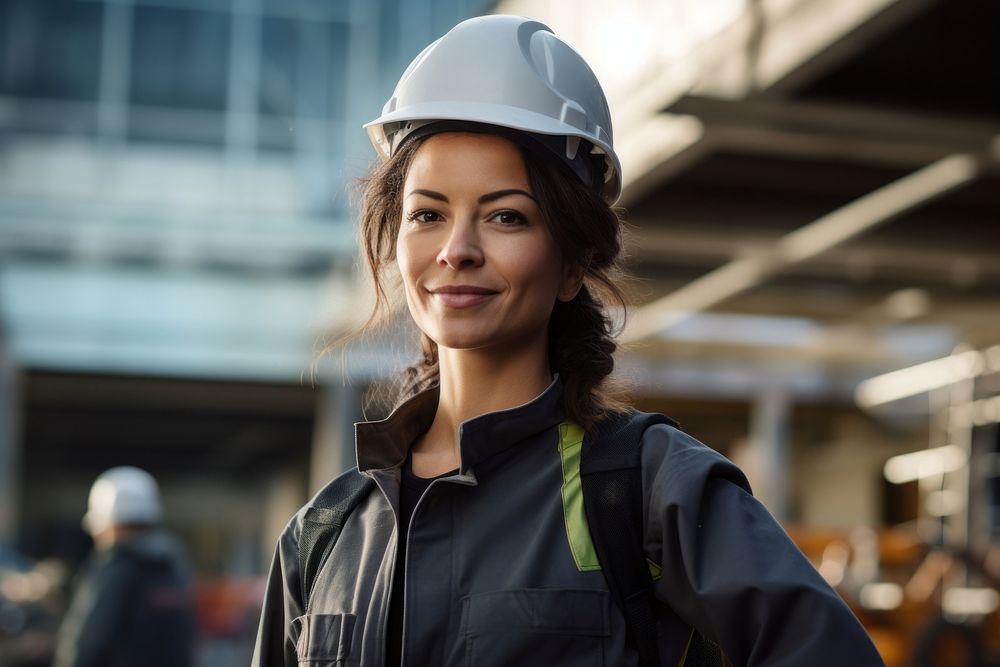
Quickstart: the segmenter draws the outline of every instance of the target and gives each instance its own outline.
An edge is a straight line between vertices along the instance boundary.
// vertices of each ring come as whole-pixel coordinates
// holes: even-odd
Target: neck
[[[458,435],[458,428],[462,422],[486,413],[512,408],[528,402],[540,395],[553,382],[544,345],[526,345],[518,350],[507,349],[503,354],[484,350],[460,350],[439,348],[440,394],[436,415],[430,429],[414,443],[412,463],[414,472],[419,476],[428,477],[437,475],[457,467],[460,461]]]

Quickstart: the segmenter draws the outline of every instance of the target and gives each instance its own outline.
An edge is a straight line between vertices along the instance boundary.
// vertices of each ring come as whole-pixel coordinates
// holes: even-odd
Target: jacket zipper
[[[438,483],[456,483],[464,485],[475,485],[475,481],[471,482],[461,479],[446,478],[448,479],[434,479],[418,500],[410,517],[407,528],[405,560],[404,564],[403,603],[401,629],[400,666],[406,664],[405,656],[406,646],[405,642],[407,623],[406,619],[407,603],[407,591],[409,579],[410,541],[411,541],[413,521],[431,488]],[[392,564],[389,580],[389,604],[384,605],[384,610],[380,618],[380,627],[387,629],[387,619],[395,576],[395,559],[398,555],[398,541],[397,539],[396,551],[393,555]],[[384,667],[397,667],[386,665],[386,641],[382,640],[381,645],[381,657],[380,664]],[[397,523],[397,535],[399,520],[398,516],[394,513],[394,517]],[[382,490],[384,497],[386,492]],[[402,492],[400,488],[400,498]]]
[[[409,571],[409,564],[411,553],[410,547],[413,522],[420,508],[433,487],[440,483],[447,483],[468,485],[468,482],[451,477],[434,479],[428,486],[415,505],[408,524],[404,568],[402,621],[401,628],[400,667],[406,664],[407,609],[407,590],[410,582]],[[383,665],[385,661],[385,650],[383,641]],[[393,578],[396,572],[393,568]]]
[[[425,499],[433,486],[443,480],[435,479],[428,486],[418,500],[411,514],[407,529],[405,558],[404,565],[404,579],[402,589],[403,604],[402,608],[401,631],[400,662],[400,667],[406,665],[407,608],[407,590],[409,586],[410,579],[408,571],[411,552],[410,547],[413,521]]]
[[[382,667],[387,667],[387,647],[386,643],[387,635],[387,623],[392,591],[394,585],[395,573],[395,560],[398,554],[398,532],[399,521],[398,512],[394,512],[394,519],[396,523],[397,533],[397,542],[394,553],[392,555],[388,589],[389,593],[388,598],[388,604],[384,604],[379,620],[379,626],[382,630],[382,639],[379,649],[379,664]],[[376,476],[376,483],[388,503],[388,497],[380,481]]]

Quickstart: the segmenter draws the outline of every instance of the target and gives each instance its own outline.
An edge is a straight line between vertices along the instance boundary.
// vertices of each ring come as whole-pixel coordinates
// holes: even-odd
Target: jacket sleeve
[[[291,521],[282,533],[276,546],[268,575],[260,621],[251,667],[297,667],[298,663],[292,631],[292,622],[305,613],[305,605],[302,599],[298,555],[298,543],[301,530],[301,511]]]
[[[884,664],[858,620],[751,492],[743,472],[721,455],[671,426],[655,425],[645,432],[642,445],[647,555],[662,567],[662,575],[655,583],[656,597],[670,606],[678,616],[721,647],[734,664],[754,666],[867,666]]]

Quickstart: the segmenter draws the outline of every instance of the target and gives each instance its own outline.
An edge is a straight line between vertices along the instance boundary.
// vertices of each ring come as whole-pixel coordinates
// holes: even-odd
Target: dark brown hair
[[[608,378],[614,368],[615,328],[606,308],[610,304],[618,305],[625,312],[625,296],[616,283],[624,277],[619,264],[622,224],[618,215],[596,191],[584,185],[571,171],[543,148],[533,149],[530,144],[518,142],[530,185],[549,230],[566,260],[585,268],[584,283],[577,296],[568,302],[556,301],[550,320],[548,352],[551,371],[559,373],[563,382],[563,410],[566,417],[586,429],[601,421],[608,412],[626,409],[622,390]],[[407,141],[391,158],[376,166],[361,181],[360,241],[375,290],[375,303],[370,317],[359,334],[372,331],[388,320],[396,304],[390,302],[385,284],[394,265],[396,240],[402,215],[402,191],[407,171],[425,136]],[[439,381],[437,345],[421,333],[421,358],[418,363],[407,368],[391,393],[395,405]]]

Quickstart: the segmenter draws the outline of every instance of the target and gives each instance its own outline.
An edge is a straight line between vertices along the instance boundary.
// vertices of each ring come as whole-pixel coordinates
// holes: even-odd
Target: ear
[[[579,292],[583,285],[585,274],[585,270],[583,266],[578,263],[566,261],[563,265],[562,278],[559,291],[557,296],[558,300],[565,302],[571,301]]]

